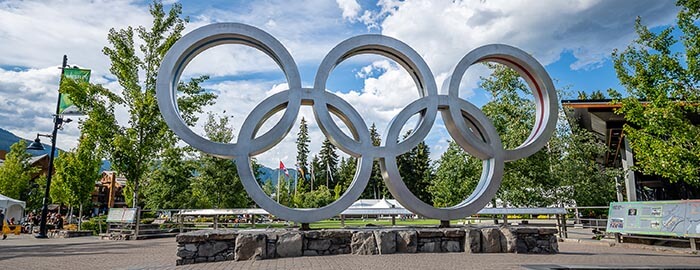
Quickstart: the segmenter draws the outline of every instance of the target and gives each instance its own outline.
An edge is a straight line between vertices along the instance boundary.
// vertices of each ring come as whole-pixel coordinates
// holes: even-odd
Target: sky
[[[611,54],[614,49],[624,49],[635,38],[634,21],[639,15],[645,25],[656,28],[672,25],[678,10],[673,1],[639,0],[564,0],[530,1],[521,0],[433,1],[360,0],[286,1],[188,1],[165,1],[167,9],[174,2],[181,2],[184,16],[190,17],[184,33],[215,22],[238,22],[258,27],[278,39],[292,55],[299,69],[304,87],[312,87],[318,65],[328,52],[341,41],[361,34],[381,34],[398,39],[409,45],[425,59],[439,86],[463,56],[472,50],[485,44],[502,43],[517,47],[533,55],[548,71],[557,88],[588,92],[613,88],[623,92],[612,67]],[[24,1],[0,0],[0,127],[28,139],[33,139],[37,133],[51,133],[62,57],[68,54],[69,64],[92,70],[91,82],[101,84],[118,94],[121,88],[109,71],[110,61],[101,51],[109,45],[106,38],[109,30],[152,25],[148,9],[149,1]],[[196,57],[185,69],[183,79],[207,74],[212,78],[203,84],[204,88],[218,95],[215,105],[206,107],[205,111],[231,117],[236,134],[250,111],[265,98],[288,88],[283,73],[265,53],[241,45],[222,45],[206,51]],[[392,118],[408,104],[419,97],[414,83],[406,71],[390,59],[379,56],[363,55],[345,60],[334,69],[327,84],[327,90],[350,102],[369,126],[375,122],[380,134],[385,133]],[[266,166],[274,167],[282,160],[289,168],[295,164],[298,123],[302,116],[309,121],[312,154],[318,152],[324,137],[315,121],[311,107],[302,107],[296,124],[281,143],[256,158]],[[462,79],[460,97],[479,106],[491,98],[478,86],[479,78],[490,74],[483,65],[471,67]],[[446,149],[450,137],[439,119],[426,139],[434,160]],[[57,143],[60,148],[68,150],[76,146],[80,132],[76,121],[65,126],[58,134]],[[116,113],[119,124],[128,125],[128,117],[125,109],[119,107]],[[192,129],[203,136],[204,114]],[[268,129],[278,120],[281,113],[266,121],[261,131]]]

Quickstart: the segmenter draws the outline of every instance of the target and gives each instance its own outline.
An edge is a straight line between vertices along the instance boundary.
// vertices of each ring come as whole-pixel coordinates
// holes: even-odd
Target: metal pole
[[[49,154],[49,161],[46,184],[45,192],[43,202],[40,224],[40,229],[39,233],[34,237],[39,238],[47,238],[47,229],[46,224],[48,212],[48,202],[50,194],[50,189],[53,170],[54,155],[56,148],[56,137],[58,128],[63,119],[59,118],[61,94],[59,90],[59,92],[56,107],[56,111],[54,117],[54,125],[51,138],[52,144],[51,151]],[[67,65],[67,55],[64,55],[61,70],[61,76],[59,80],[59,89],[60,89],[60,85],[62,82],[64,72]]]

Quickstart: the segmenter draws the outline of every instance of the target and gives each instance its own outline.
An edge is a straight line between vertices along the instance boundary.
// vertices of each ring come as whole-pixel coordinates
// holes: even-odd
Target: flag
[[[301,175],[302,179],[306,179],[305,178],[303,167],[298,167],[297,165],[297,170]]]
[[[65,78],[72,79],[81,82],[89,82],[91,71],[87,69],[71,68],[64,68],[62,76]],[[82,115],[82,114],[74,104],[67,93],[62,93],[60,98],[59,107],[59,114],[63,114]]]
[[[284,171],[284,173],[288,178],[289,176],[289,174],[284,165],[282,161],[280,161],[279,165],[279,169],[282,171]]]

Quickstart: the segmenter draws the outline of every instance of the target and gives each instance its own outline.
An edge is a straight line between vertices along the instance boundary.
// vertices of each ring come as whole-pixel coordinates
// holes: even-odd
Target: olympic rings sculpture
[[[505,162],[527,157],[541,149],[549,139],[555,127],[557,115],[557,97],[551,78],[539,62],[522,50],[507,45],[495,44],[480,47],[470,52],[459,61],[452,75],[442,86],[447,89],[447,95],[440,95],[433,74],[422,57],[410,47],[397,39],[380,35],[363,35],[352,37],[340,43],[325,56],[317,71],[313,88],[303,88],[297,65],[285,47],[271,35],[255,27],[237,23],[217,23],[201,27],[185,35],[174,44],[164,57],[157,77],[157,96],[159,107],[166,123],[182,140],[201,151],[221,158],[234,159],[244,188],[255,202],[270,213],[286,220],[307,223],[332,217],[339,214],[357,200],[367,185],[371,173],[373,160],[378,158],[386,185],[393,196],[411,212],[430,218],[445,220],[457,219],[477,213],[494,197],[501,183]],[[251,111],[241,127],[237,143],[216,143],[196,134],[186,125],[179,113],[176,100],[177,84],[185,66],[198,54],[212,47],[224,44],[242,44],[258,49],[272,58],[280,66],[290,87],[265,99]],[[265,194],[255,179],[251,166],[251,157],[264,152],[281,142],[294,125],[301,105],[312,106],[317,123],[326,137],[342,151],[357,158],[357,171],[347,191],[336,201],[324,207],[312,209],[290,208],[279,204]],[[390,123],[383,146],[372,145],[368,128],[360,115],[349,103],[325,89],[329,73],[343,60],[359,54],[375,54],[387,57],[397,62],[411,74],[421,97],[405,107]],[[436,208],[420,200],[408,189],[399,173],[396,157],[418,145],[429,133],[439,111],[449,134],[464,150],[483,161],[483,172],[475,191],[461,203],[448,208]],[[476,106],[458,97],[461,78],[469,67],[479,62],[497,62],[508,66],[518,72],[533,91],[536,107],[535,124],[528,138],[517,149],[505,150],[493,124]],[[398,143],[401,130],[412,115],[420,115],[417,126],[409,137]],[[281,110],[285,110],[280,120],[267,132],[258,136],[259,129],[268,118]],[[352,137],[345,134],[332,119],[331,112],[340,118],[352,133]]]

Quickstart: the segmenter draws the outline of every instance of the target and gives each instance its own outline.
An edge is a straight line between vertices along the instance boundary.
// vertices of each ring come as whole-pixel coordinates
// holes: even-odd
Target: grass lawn
[[[369,219],[345,219],[345,227],[359,227],[374,226],[387,227],[391,226],[391,219],[375,219],[371,218]],[[415,219],[399,220],[397,217],[396,222],[396,226],[413,226],[417,227],[424,226],[438,226],[441,221],[434,219]],[[310,223],[310,229],[333,229],[342,228],[340,219],[331,219]],[[255,228],[289,228],[293,226],[293,223],[275,222],[271,223],[267,223],[257,224],[256,222]],[[252,228],[251,224],[243,223],[239,223],[236,228]],[[462,220],[453,220],[450,224],[456,224]],[[208,226],[202,226],[203,229]]]

